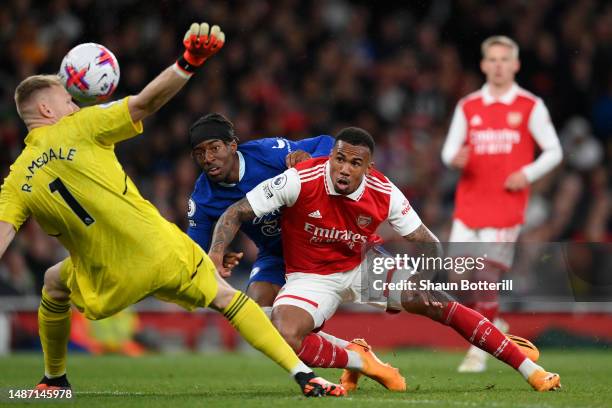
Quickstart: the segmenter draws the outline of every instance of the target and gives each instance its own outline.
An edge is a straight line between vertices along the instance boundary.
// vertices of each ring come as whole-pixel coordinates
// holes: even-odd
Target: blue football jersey
[[[229,206],[245,197],[246,193],[265,180],[280,174],[287,169],[285,161],[287,154],[297,150],[302,150],[314,157],[328,156],[335,142],[333,137],[325,135],[315,137],[297,141],[292,141],[282,138],[264,138],[243,143],[238,146],[238,154],[240,163],[239,182],[232,185],[211,182],[204,172],[199,176],[189,202],[188,216],[189,222],[188,235],[206,251],[209,250],[214,225],[218,219]],[[282,257],[282,246],[280,240],[280,226],[279,211],[261,217],[257,217],[251,222],[242,224],[241,229],[256,245],[259,251],[258,258],[269,256]]]

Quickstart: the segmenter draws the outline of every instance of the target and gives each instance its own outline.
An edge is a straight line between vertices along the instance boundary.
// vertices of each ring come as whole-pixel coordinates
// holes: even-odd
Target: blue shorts
[[[281,257],[270,255],[262,255],[264,256],[259,256],[253,265],[247,287],[253,282],[268,282],[282,287],[285,283],[285,268],[284,259]]]

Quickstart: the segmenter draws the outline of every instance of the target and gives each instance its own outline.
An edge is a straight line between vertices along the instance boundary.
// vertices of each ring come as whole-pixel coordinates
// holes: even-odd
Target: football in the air
[[[72,48],[63,59],[58,74],[67,90],[73,98],[82,103],[88,104],[100,102],[109,98],[117,88],[120,76],[120,70],[118,62],[113,53],[102,45],[94,43],[83,43]]]
[[[525,355],[528,358],[534,362],[538,361],[540,354],[538,348],[530,341],[524,338],[517,336],[508,334],[506,337],[518,346]]]

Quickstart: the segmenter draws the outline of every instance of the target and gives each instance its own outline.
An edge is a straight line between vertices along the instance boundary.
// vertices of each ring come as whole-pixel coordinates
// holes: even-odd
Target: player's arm
[[[388,221],[396,232],[400,234],[405,240],[416,245],[420,251],[418,253],[423,253],[427,256],[440,256],[442,253],[442,249],[438,239],[422,222],[420,218],[405,196],[396,186],[392,184],[389,214]]]
[[[223,213],[216,224],[213,234],[211,246],[210,250],[208,254],[212,261],[223,276],[228,276],[229,272],[223,264],[223,259],[230,244],[234,239],[242,223],[252,221],[256,215],[251,205],[246,197],[232,205]]]
[[[511,174],[506,181],[505,186],[509,191],[517,191],[523,189],[549,172],[561,162],[562,158],[562,149],[556,132],[548,111],[542,100],[538,99],[530,116],[528,126],[530,131],[541,150],[541,153],[536,160],[518,171]]]
[[[196,216],[197,214],[196,203],[192,201],[194,208],[194,214],[188,214],[189,222],[189,226],[186,234],[203,249],[208,250],[211,240],[214,223],[213,219],[208,216]],[[237,253],[233,252],[224,254],[223,263],[224,270],[220,271],[223,277],[227,277],[231,275],[231,270],[238,265],[243,256],[242,252]]]
[[[17,231],[29,217],[30,213],[27,207],[20,198],[21,197],[15,185],[15,178],[13,173],[9,173],[9,175],[5,180],[0,190],[0,258],[2,256],[12,241]]]
[[[448,167],[452,167],[458,169],[463,169],[467,163],[469,156],[469,147],[465,145],[467,129],[467,121],[460,102],[455,109],[447,137],[444,144],[441,155],[442,160]]]
[[[16,233],[14,226],[11,224],[0,220],[0,258],[2,257],[9,245],[12,241]]]
[[[199,24],[193,23],[185,35],[183,42],[185,51],[175,64],[167,68],[153,80],[137,95],[130,97],[128,101],[128,108],[133,121],[138,122],[154,113],[170,100],[187,82],[196,70],[204,64],[205,60],[213,55],[223,47],[225,40],[225,36],[218,26],[214,26],[209,31],[209,25],[205,23]]]
[[[251,221],[257,216],[262,216],[285,206],[292,206],[298,198],[301,187],[299,176],[295,169],[289,169],[280,175],[264,181],[247,193],[246,197],[228,207],[218,220],[214,229],[209,255],[219,270],[223,270],[223,259],[228,247],[235,237],[242,223]]]
[[[133,137],[143,131],[142,120],[155,112],[171,99],[186,83],[193,74],[204,62],[208,58],[222,48],[224,41],[224,35],[216,25],[209,33],[208,24],[198,24],[194,23],[187,32],[183,41],[185,50],[173,66],[167,68],[147,85],[139,94],[127,97],[122,100],[90,107],[81,110],[73,116],[78,126],[82,129],[84,134],[91,135],[95,142],[102,146],[110,146]]]
[[[393,184],[392,189],[390,211],[388,220],[392,226],[403,238],[414,246],[415,253],[422,254],[427,258],[437,258],[443,256],[443,252],[442,247],[438,239],[422,222],[405,197],[397,187]],[[422,303],[426,305],[442,308],[444,304],[436,297],[436,293],[429,291],[417,291],[414,295],[420,297]],[[421,270],[413,275],[409,280],[417,282],[424,279],[433,279],[438,271],[434,270]]]
[[[289,147],[291,148],[291,152],[286,155],[285,160],[285,164],[287,168],[290,168],[301,162],[309,159],[313,157],[325,157],[329,155],[335,143],[335,139],[328,135],[321,135],[319,136],[305,139],[298,141],[289,141]]]

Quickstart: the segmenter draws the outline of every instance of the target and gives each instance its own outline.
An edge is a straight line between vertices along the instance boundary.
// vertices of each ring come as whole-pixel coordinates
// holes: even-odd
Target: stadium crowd
[[[612,6],[603,1],[583,0],[556,2],[551,0],[482,2],[478,0],[413,2],[394,2],[372,9],[367,1],[321,0],[161,1],[156,5],[138,0],[55,0],[47,2],[12,0],[0,4],[0,177],[5,178],[9,166],[22,148],[26,132],[14,109],[13,92],[18,82],[30,74],[56,72],[65,53],[77,43],[95,41],[112,49],[121,64],[121,81],[116,97],[138,92],[157,73],[176,58],[181,30],[195,19],[220,23],[229,39],[226,48],[199,73],[179,96],[145,124],[145,135],[117,146],[116,151],[122,164],[143,193],[165,217],[186,229],[186,206],[198,171],[190,156],[186,130],[202,114],[217,111],[233,120],[241,142],[259,137],[280,136],[295,139],[324,133],[333,135],[341,127],[352,125],[365,128],[377,139],[376,165],[407,195],[423,219],[442,238],[447,237],[452,214],[454,189],[458,174],[444,168],[439,156],[455,103],[462,96],[479,88],[484,80],[479,70],[481,40],[492,34],[507,34],[521,46],[519,84],[545,99],[562,142],[565,157],[562,166],[534,185],[522,240],[611,242],[612,104]],[[39,293],[43,270],[65,256],[64,250],[33,222],[28,223],[0,263],[0,294]]]

